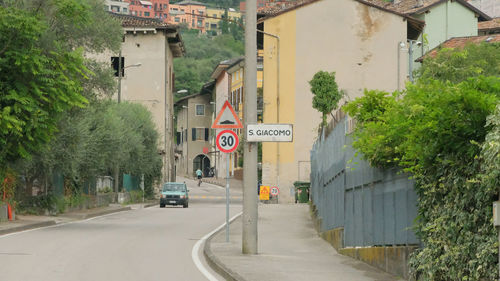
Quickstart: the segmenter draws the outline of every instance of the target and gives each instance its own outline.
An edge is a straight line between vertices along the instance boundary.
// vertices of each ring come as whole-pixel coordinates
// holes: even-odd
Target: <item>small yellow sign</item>
[[[262,200],[269,200],[270,190],[270,186],[260,186],[259,199]]]

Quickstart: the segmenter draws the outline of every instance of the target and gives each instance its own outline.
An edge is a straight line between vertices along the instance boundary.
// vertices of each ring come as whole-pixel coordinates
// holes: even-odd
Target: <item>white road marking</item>
[[[224,227],[225,227],[226,224],[224,223],[214,230],[206,235],[204,237],[197,241],[192,250],[192,257],[193,261],[198,269],[208,280],[213,281],[218,281],[218,279],[211,274],[205,267],[201,261],[199,257],[200,255],[200,249],[201,247],[209,237]],[[238,217],[242,215],[242,211],[229,220],[229,224],[230,223]]]
[[[130,211],[131,210],[123,210],[125,211],[121,211],[103,215],[99,216],[92,217],[87,219],[81,220],[75,219],[77,220],[67,222],[59,223],[57,223],[54,225],[30,229],[17,232],[10,233],[2,235],[0,235],[0,239],[3,238],[7,237],[24,233],[36,231],[49,228],[53,228],[75,223],[80,223],[90,221],[99,218],[115,215],[119,213]]]

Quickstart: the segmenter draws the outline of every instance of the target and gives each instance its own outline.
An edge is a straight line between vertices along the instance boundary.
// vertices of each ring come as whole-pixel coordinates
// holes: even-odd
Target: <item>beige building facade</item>
[[[123,102],[130,102],[142,104],[152,113],[154,123],[160,136],[158,151],[162,156],[163,164],[162,181],[175,181],[173,142],[174,138],[173,121],[173,83],[174,75],[173,62],[174,58],[183,56],[184,48],[182,40],[176,27],[151,19],[144,19],[126,15],[114,15],[120,21],[121,19],[124,32],[121,52],[116,54],[106,53],[95,55],[99,61],[111,63],[118,75],[118,63],[121,57],[122,77],[117,77],[118,83],[118,92],[114,94],[113,99]]]
[[[408,38],[417,39],[424,22],[380,8],[363,1],[349,0],[314,0],[307,3],[269,15],[260,21],[265,32],[274,36],[263,36],[263,51],[264,79],[263,87],[264,103],[263,123],[282,123],[293,124],[294,134],[292,143],[263,143],[262,185],[277,185],[280,189],[280,202],[294,202],[294,181],[310,181],[310,151],[314,142],[318,135],[321,119],[321,114],[312,107],[312,94],[310,90],[309,82],[317,71],[335,72],[338,86],[348,94],[342,103],[361,96],[365,89],[376,89],[390,91],[402,89],[407,79],[408,53],[403,47]]]
[[[213,111],[213,107],[210,102],[212,98],[211,91],[207,91],[199,94],[192,95],[179,99],[175,105],[177,109],[176,126],[177,130],[176,135],[176,174],[191,178],[194,177],[196,169],[202,170],[204,177],[210,176],[210,168],[215,166],[215,159],[212,159],[213,149],[211,143],[213,133],[211,128]]]

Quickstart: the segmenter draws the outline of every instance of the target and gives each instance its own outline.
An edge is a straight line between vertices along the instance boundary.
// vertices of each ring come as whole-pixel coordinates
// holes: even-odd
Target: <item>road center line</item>
[[[197,241],[192,250],[192,259],[198,269],[208,280],[213,281],[218,281],[218,279],[211,274],[206,268],[203,264],[200,259],[200,249],[201,247],[209,237],[224,227],[225,227],[226,224],[224,223],[214,230],[203,237],[201,239]],[[230,223],[237,218],[242,215],[242,211],[230,219],[229,222]]]

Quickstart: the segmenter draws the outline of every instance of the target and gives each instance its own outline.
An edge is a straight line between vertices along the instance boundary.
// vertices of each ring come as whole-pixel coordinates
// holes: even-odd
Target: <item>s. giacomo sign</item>
[[[248,124],[246,131],[246,140],[249,142],[293,142],[293,124]]]

